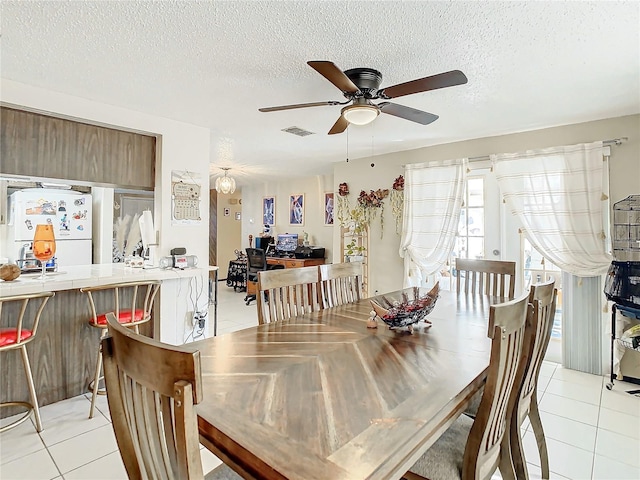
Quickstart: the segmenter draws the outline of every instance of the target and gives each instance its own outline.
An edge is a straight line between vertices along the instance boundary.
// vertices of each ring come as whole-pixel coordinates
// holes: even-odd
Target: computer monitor
[[[278,234],[276,244],[276,251],[284,253],[294,253],[298,245],[298,234]]]
[[[268,247],[268,245],[272,243],[273,241],[273,237],[269,236],[265,236],[267,237],[256,237],[255,240],[255,248],[261,249],[266,251]]]

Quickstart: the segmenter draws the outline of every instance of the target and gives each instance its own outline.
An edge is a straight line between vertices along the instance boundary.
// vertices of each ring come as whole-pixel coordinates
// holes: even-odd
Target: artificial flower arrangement
[[[337,202],[336,217],[340,226],[348,226],[353,233],[360,233],[371,224],[374,219],[379,215],[381,228],[381,239],[383,234],[384,206],[384,199],[389,196],[389,189],[370,190],[369,193],[362,189],[357,199],[356,207],[352,208],[348,197],[350,192],[347,182],[339,183]]]
[[[396,233],[399,234],[401,230],[402,225],[404,198],[404,178],[402,174],[394,180],[391,192],[390,193],[390,200],[392,211],[392,215],[394,216],[396,225]]]
[[[340,226],[346,226],[350,219],[350,204],[348,198],[349,193],[349,188],[346,182],[344,182],[339,184],[337,201],[336,208],[336,217]]]
[[[375,191],[371,190],[368,194],[363,190],[361,191],[357,201],[363,215],[365,224],[369,226],[379,213],[381,230],[381,239],[383,235],[384,200],[389,194],[389,189],[379,189]]]

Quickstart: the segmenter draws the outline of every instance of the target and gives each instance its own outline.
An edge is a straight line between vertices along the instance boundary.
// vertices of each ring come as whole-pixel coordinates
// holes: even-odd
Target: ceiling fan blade
[[[360,92],[359,88],[332,62],[328,61],[307,61],[308,65],[318,72],[344,93],[356,93]]]
[[[258,110],[261,112],[268,112],[285,110],[303,108],[321,106],[334,105],[338,105],[340,102],[332,101],[328,101],[324,102],[318,102],[299,104],[295,104],[280,106],[260,108]]]
[[[338,134],[344,132],[349,125],[349,122],[343,117],[345,116],[340,115],[340,116],[328,133],[329,135]]]
[[[423,125],[427,125],[433,122],[439,118],[439,116],[413,108],[388,102],[383,102],[377,105],[382,112],[388,114],[415,122]]]
[[[458,70],[455,70],[431,76],[384,88],[379,93],[380,98],[393,98],[437,89],[464,84],[468,82],[468,80],[464,73]]]

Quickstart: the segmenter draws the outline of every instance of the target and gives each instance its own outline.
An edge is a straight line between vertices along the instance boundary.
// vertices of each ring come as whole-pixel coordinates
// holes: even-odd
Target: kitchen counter
[[[152,321],[141,325],[140,332],[166,343],[177,345],[205,338],[215,333],[217,320],[217,266],[179,270],[147,269],[127,267],[122,264],[95,264],[62,268],[57,272],[48,273],[45,281],[38,280],[38,274],[22,275],[12,282],[0,282],[0,298],[17,295],[51,291],[57,294],[49,300],[43,312],[36,337],[27,347],[32,364],[34,379],[40,405],[44,405],[86,393],[93,376],[101,331],[87,324],[91,314],[87,294],[79,292],[79,288],[142,280],[158,280],[162,282],[159,294],[155,301]],[[0,402],[27,400],[26,382],[20,380],[24,374],[18,350],[2,353],[3,374],[0,378]],[[8,304],[0,318],[0,328],[10,326],[19,306]],[[38,302],[27,307],[27,318],[32,318]],[[205,325],[202,329],[195,319],[205,316]],[[8,408],[1,412],[2,417],[16,412]],[[214,308],[210,319],[210,301]],[[99,303],[99,295],[93,298]]]
[[[48,291],[59,291],[77,289],[85,287],[111,284],[124,282],[144,280],[172,280],[197,276],[208,275],[209,270],[217,270],[218,267],[179,269],[170,269],[166,270],[157,268],[151,269],[136,268],[128,267],[123,264],[94,264],[82,266],[63,267],[57,272],[48,272],[44,281],[38,279],[39,275],[35,273],[23,274],[15,280],[7,282],[0,280],[0,297],[43,292]]]

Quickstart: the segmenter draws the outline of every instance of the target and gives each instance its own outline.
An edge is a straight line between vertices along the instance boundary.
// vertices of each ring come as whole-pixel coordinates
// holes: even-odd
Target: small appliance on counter
[[[193,268],[197,266],[198,260],[197,256],[193,255],[186,255],[186,249],[182,247],[177,247],[170,251],[171,255],[169,256],[160,258],[159,263],[160,268],[166,269],[171,268],[177,268],[182,269],[189,268]]]
[[[144,210],[142,214],[139,218],[139,224],[144,250],[143,255],[144,261],[143,268],[157,268],[159,265],[156,255],[157,245],[157,237],[153,222],[153,218],[150,210]]]
[[[42,265],[40,261],[36,259],[33,253],[32,243],[23,243],[19,251],[19,258],[16,259],[16,264],[20,269],[21,273],[42,273]],[[49,272],[57,271],[57,261],[55,256],[46,262],[46,271]]]

